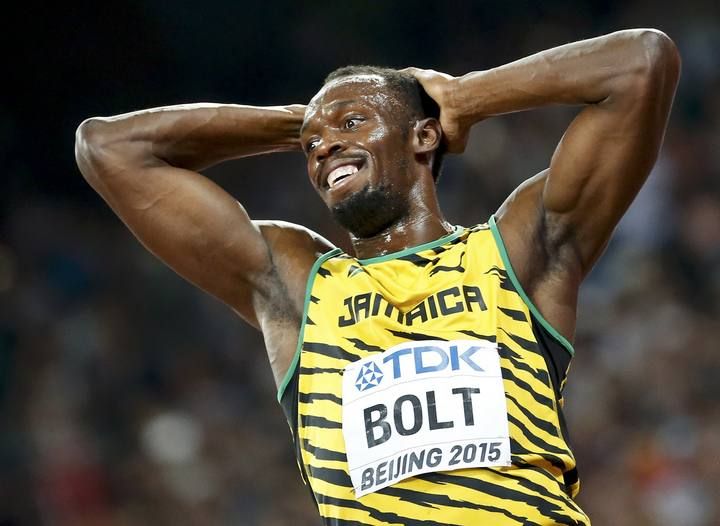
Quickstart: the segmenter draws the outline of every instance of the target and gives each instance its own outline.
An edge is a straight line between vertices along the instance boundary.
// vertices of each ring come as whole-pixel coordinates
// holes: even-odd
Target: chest
[[[507,309],[523,309],[515,294],[511,294],[507,274],[493,254],[473,253],[464,246],[458,246],[439,255],[414,256],[379,264],[363,266],[351,261],[337,261],[327,266],[318,276],[311,290],[307,313],[309,335],[320,332],[325,341],[346,342],[349,338],[366,336],[380,346],[397,343],[381,335],[398,335],[409,332],[454,332],[485,327],[491,331],[497,322],[497,311],[499,307]]]

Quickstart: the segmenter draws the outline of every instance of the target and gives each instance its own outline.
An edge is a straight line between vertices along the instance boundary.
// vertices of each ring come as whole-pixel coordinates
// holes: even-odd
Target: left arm
[[[585,106],[569,126],[552,157],[549,168],[521,185],[498,212],[498,223],[517,275],[527,292],[547,319],[569,338],[574,331],[576,298],[579,284],[602,252],[618,222],[646,179],[659,153],[679,75],[680,59],[674,43],[663,33],[653,30],[640,29],[623,31],[550,49],[497,68],[471,73],[457,78],[427,70],[410,70],[441,107],[441,123],[447,136],[449,151],[462,151],[470,126],[487,117],[556,104],[577,104]]]
[[[662,141],[679,74],[680,60],[675,45],[665,34],[654,30],[641,29],[623,31],[550,49],[497,68],[472,73],[456,78],[446,76],[434,86],[428,84],[440,75],[431,71],[412,70],[431,96],[441,104],[443,130],[450,133],[450,151],[462,150],[469,126],[487,117],[556,104],[581,104],[585,106],[566,131],[552,158],[542,192],[542,204],[546,214],[552,215],[552,223],[569,234],[568,241],[576,244],[581,268],[586,273],[597,258],[619,220],[639,190],[656,160]]]

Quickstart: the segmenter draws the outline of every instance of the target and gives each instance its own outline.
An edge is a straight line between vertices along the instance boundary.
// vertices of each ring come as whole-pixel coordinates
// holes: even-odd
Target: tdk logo
[[[453,371],[469,368],[479,372],[485,371],[473,358],[476,352],[483,348],[479,346],[470,346],[460,351],[457,345],[450,345],[446,348],[430,345],[422,345],[413,347],[403,347],[392,352],[383,358],[382,363],[386,374],[388,368],[385,364],[391,363],[393,379],[397,379],[410,375],[421,375],[427,373],[442,371],[449,368]],[[385,374],[374,361],[363,365],[356,380],[356,387],[362,392],[380,384]]]
[[[370,362],[363,365],[357,377],[355,385],[359,391],[365,391],[380,384],[384,376],[382,372],[374,362]]]

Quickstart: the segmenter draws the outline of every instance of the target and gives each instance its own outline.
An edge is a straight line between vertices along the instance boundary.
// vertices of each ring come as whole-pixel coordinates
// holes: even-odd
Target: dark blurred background
[[[267,105],[307,102],[330,70],[349,63],[430,67],[454,74],[491,67],[551,46],[628,27],[651,26],[664,30],[677,42],[684,59],[683,74],[662,154],[647,184],[619,228],[612,244],[583,289],[574,363],[566,392],[566,410],[584,485],[579,501],[598,525],[720,526],[720,39],[720,8],[717,1],[593,1],[419,2],[175,1],[16,3],[2,12],[5,63],[0,125],[0,525],[315,525],[320,524],[299,476],[260,336],[215,300],[195,290],[145,252],[80,176],[73,159],[74,130],[83,118],[176,103],[204,101]],[[544,168],[575,109],[556,108],[488,120],[477,126],[465,155],[448,159],[439,192],[447,215],[454,223],[472,224],[484,221],[520,181]],[[307,183],[301,155],[285,154],[228,163],[208,173],[242,201],[255,219],[278,218],[305,224],[342,245],[346,242]]]

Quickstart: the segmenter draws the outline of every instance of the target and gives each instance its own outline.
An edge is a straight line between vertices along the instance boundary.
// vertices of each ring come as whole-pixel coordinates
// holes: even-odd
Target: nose
[[[342,141],[332,137],[327,137],[318,144],[315,151],[317,161],[321,162],[344,149]]]

